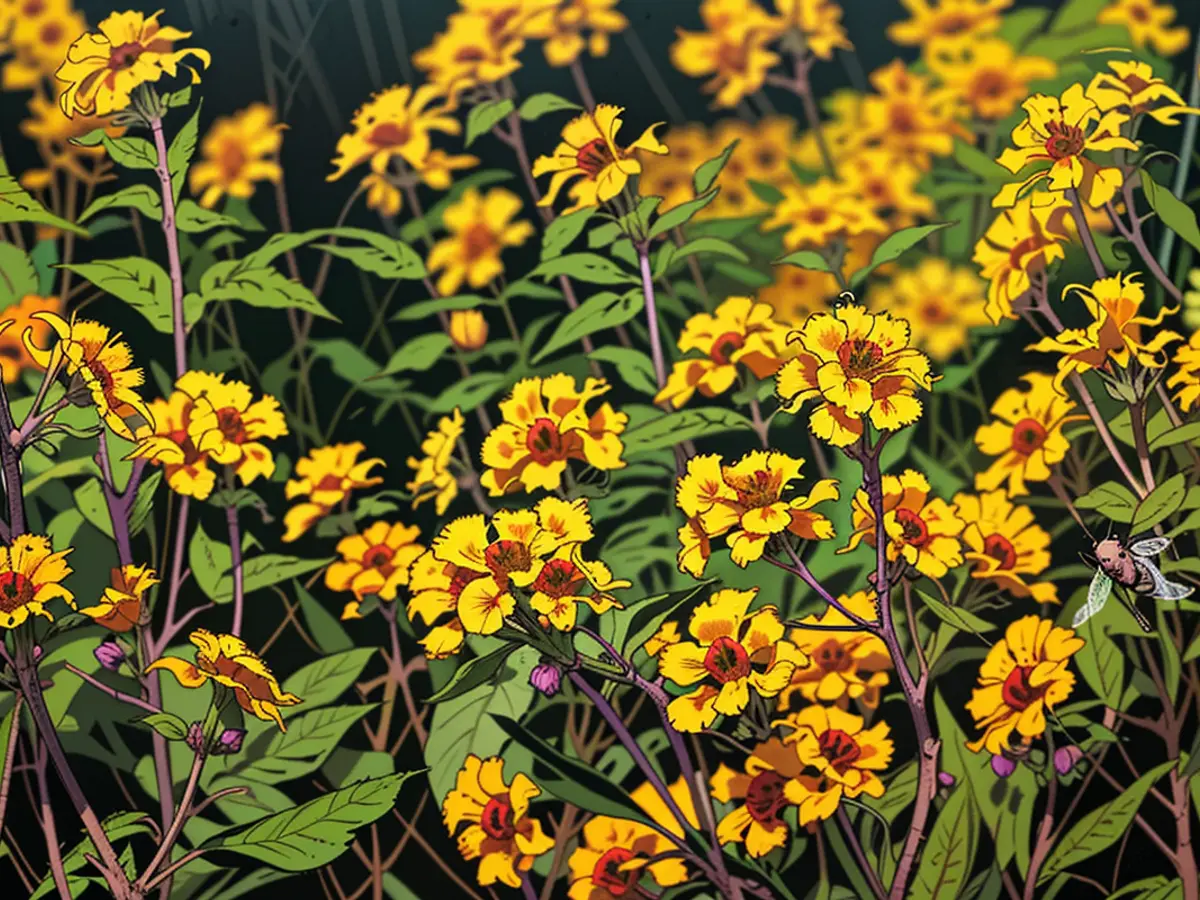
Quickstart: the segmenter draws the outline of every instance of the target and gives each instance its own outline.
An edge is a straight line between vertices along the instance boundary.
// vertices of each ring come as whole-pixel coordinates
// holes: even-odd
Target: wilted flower
[[[98,624],[113,632],[122,633],[130,631],[139,623],[142,611],[144,593],[159,582],[157,575],[148,565],[131,565],[111,569],[110,585],[106,587],[97,605],[78,609],[80,613],[90,617]]]
[[[1065,220],[1071,203],[1061,194],[1045,193],[1037,195],[1037,205],[1030,194],[1018,199],[1010,209],[1002,210],[992,221],[982,238],[976,243],[972,259],[980,268],[980,275],[989,281],[985,311],[993,324],[1018,317],[1017,304],[1031,289],[1033,276],[1042,276],[1053,261],[1065,258],[1062,242],[1066,237]]]
[[[1182,97],[1162,78],[1155,76],[1150,65],[1139,60],[1108,60],[1107,64],[1111,72],[1098,72],[1088,85],[1087,92],[1101,110],[1119,109],[1132,117],[1146,113],[1162,125],[1177,125],[1181,114],[1200,115],[1200,109],[1187,106]]]

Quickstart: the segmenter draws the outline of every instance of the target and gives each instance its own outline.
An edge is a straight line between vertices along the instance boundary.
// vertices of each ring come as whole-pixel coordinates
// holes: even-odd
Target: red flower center
[[[42,43],[47,46],[54,46],[63,38],[63,27],[58,23],[52,22],[44,25],[39,34]]]
[[[884,352],[881,346],[875,342],[863,339],[852,339],[842,343],[838,350],[839,361],[849,376],[862,376],[868,373],[881,362],[884,356]]]
[[[921,308],[922,317],[926,322],[935,323],[941,323],[949,320],[950,317],[945,306],[936,300],[928,300]]]
[[[756,822],[766,825],[775,823],[779,811],[786,802],[784,791],[785,779],[774,771],[763,771],[753,777],[747,789],[745,803],[747,811]]]
[[[1045,142],[1045,150],[1052,159],[1059,160],[1079,155],[1084,149],[1085,141],[1083,133],[1080,127],[1058,122],[1049,122],[1047,125],[1048,137]]]
[[[487,58],[486,54],[482,48],[477,46],[467,46],[460,49],[455,53],[454,58],[455,62],[465,63],[480,62]]]
[[[370,547],[364,555],[363,560],[364,567],[378,569],[386,574],[390,574],[391,564],[395,551],[384,543]]]
[[[456,567],[452,575],[448,591],[455,603],[466,585],[479,578],[484,577],[484,574],[467,568]]]
[[[1004,73],[994,69],[981,72],[976,78],[973,85],[973,92],[976,97],[995,98],[1001,97],[1009,84]]]
[[[938,30],[942,35],[954,35],[969,28],[974,24],[972,19],[966,15],[958,13],[948,13],[941,18]]]
[[[719,365],[725,365],[730,363],[732,354],[744,346],[745,341],[744,336],[736,332],[728,332],[723,334],[715,340],[710,351],[710,358]]]
[[[405,145],[413,137],[410,123],[383,122],[372,129],[368,138],[368,143],[378,147],[393,147]]]
[[[853,738],[847,733],[838,729],[829,729],[821,734],[819,738],[819,748],[822,754],[839,774],[844,773],[861,755],[861,750]]]
[[[487,223],[480,222],[473,224],[463,231],[462,237],[463,253],[468,261],[478,260],[494,251],[497,245],[496,235],[492,229]]]
[[[537,418],[526,436],[526,446],[534,460],[538,463],[543,465],[566,458],[565,444],[555,422],[548,418]]]
[[[516,571],[525,571],[529,569],[531,562],[531,556],[528,546],[517,541],[509,540],[500,540],[489,545],[485,551],[485,563],[498,580],[506,582],[507,574]]]
[[[218,427],[227,440],[237,444],[245,442],[247,435],[240,411],[232,407],[226,407],[217,411]]]
[[[904,105],[898,103],[891,106],[889,119],[892,132],[909,135],[917,130],[916,119],[911,109]]]
[[[534,591],[540,592],[556,599],[575,594],[577,587],[585,580],[585,576],[570,560],[562,559],[552,559],[546,563],[532,587]]]
[[[640,876],[640,869],[630,869],[622,872],[620,867],[636,857],[631,850],[621,847],[612,847],[603,854],[595,864],[591,879],[594,886],[605,888],[613,897],[622,897],[633,888]]]
[[[615,161],[613,154],[604,138],[595,138],[587,143],[577,151],[576,156],[577,165],[590,179],[595,180],[604,169]]]
[[[7,613],[11,613],[34,598],[34,588],[32,582],[19,572],[8,572],[0,573],[0,609]]]
[[[1035,701],[1044,695],[1046,688],[1035,688],[1030,684],[1029,679],[1035,667],[1029,666],[1016,666],[1007,676],[1002,687],[1002,697],[1005,704],[1010,708],[1017,711],[1023,711]]]
[[[821,669],[827,673],[846,671],[852,667],[853,661],[843,646],[838,640],[831,638],[818,647],[813,654],[813,658]]]
[[[816,226],[820,226],[829,220],[830,216],[828,210],[820,207],[816,207],[807,211],[805,217],[809,223]]]
[[[929,534],[927,526],[918,514],[906,508],[901,508],[896,511],[896,518],[902,529],[902,539],[908,544],[919,548],[925,545],[929,539]]]
[[[513,819],[513,813],[508,794],[495,796],[490,798],[485,806],[481,816],[480,824],[485,833],[490,837],[496,840],[511,840],[517,832]]]
[[[129,68],[134,64],[144,49],[141,44],[134,42],[129,42],[116,47],[111,51],[108,67],[117,70]]]
[[[749,656],[740,643],[729,637],[723,636],[715,639],[705,655],[704,668],[721,684],[729,683],[749,676],[751,669]]]
[[[758,470],[748,477],[741,479],[735,486],[740,504],[751,509],[763,508],[777,501],[781,490],[781,486],[776,477],[766,471]]]
[[[1046,440],[1047,434],[1046,428],[1037,420],[1030,418],[1025,418],[1016,423],[1013,428],[1012,449],[1019,454],[1028,456],[1040,448]]]
[[[984,553],[998,561],[1001,569],[1013,569],[1017,561],[1017,554],[1011,540],[998,533],[994,533],[986,537],[984,541]]]

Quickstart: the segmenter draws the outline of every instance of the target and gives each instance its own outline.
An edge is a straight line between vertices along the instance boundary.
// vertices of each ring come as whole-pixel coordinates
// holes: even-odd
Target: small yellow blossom
[[[489,329],[487,321],[482,312],[478,310],[455,310],[450,314],[448,332],[452,342],[459,351],[472,352],[480,349],[486,344]]]
[[[784,228],[783,243],[787,250],[828,247],[838,238],[854,237],[865,234],[885,234],[888,230],[886,223],[874,212],[870,204],[863,198],[851,193],[847,185],[829,178],[821,178],[810,184],[793,184],[782,187],[783,196],[761,227],[765,231]]]
[[[1053,61],[1043,57],[1019,56],[1008,41],[995,37],[964,36],[936,40],[927,46],[924,57],[930,69],[946,87],[967,105],[975,117],[983,121],[994,122],[1007,118],[1029,94],[1028,86],[1034,82],[1053,78],[1059,70]]]
[[[0,627],[12,629],[21,625],[32,615],[40,616],[54,622],[54,617],[44,606],[53,599],[62,599],[73,609],[75,605],[74,596],[62,583],[72,571],[66,560],[71,548],[54,552],[48,537],[32,534],[20,534],[13,537],[11,544],[0,549]]]
[[[331,590],[339,592],[353,592],[354,600],[347,603],[342,615],[343,619],[358,618],[358,608],[366,597],[373,595],[384,601],[395,601],[398,588],[408,584],[411,564],[425,551],[425,547],[415,542],[420,533],[419,527],[381,521],[373,524],[360,534],[348,535],[340,540],[336,549],[341,558],[330,564],[325,573],[325,585]]]
[[[835,49],[852,50],[853,46],[847,37],[841,22],[843,11],[840,5],[832,0],[773,0],[780,20],[786,27],[794,29],[803,37],[804,47],[818,59],[831,60]]]
[[[973,260],[980,268],[980,275],[989,281],[985,312],[995,325],[1006,319],[1016,319],[1036,276],[1043,276],[1051,262],[1065,258],[1062,242],[1066,237],[1066,224],[1070,203],[1062,194],[1039,194],[1037,204],[1030,195],[1021,198],[1009,209],[1001,211],[988,227],[984,235],[975,245]]]
[[[703,86],[706,92],[715,93],[715,106],[729,108],[762,87],[768,70],[780,62],[780,57],[767,46],[779,35],[781,23],[767,14],[759,5],[749,0],[702,0],[699,11],[706,30],[701,32],[692,32],[677,28],[677,41],[670,46],[671,63],[683,73],[692,77],[714,76]]]
[[[611,35],[621,32],[629,25],[628,19],[615,9],[619,0],[564,0],[553,6],[532,16],[525,27],[527,37],[543,40],[543,51],[548,64],[554,67],[569,66],[586,50],[594,57],[605,57],[608,53]]]
[[[32,294],[24,296],[17,302],[5,308],[0,314],[4,317],[0,322],[0,358],[3,381],[6,385],[15,383],[23,370],[39,368],[39,364],[28,348],[23,337],[26,331],[30,331],[30,342],[34,345],[42,345],[50,335],[51,329],[49,323],[36,314],[45,313],[59,315],[63,307],[60,298],[53,296],[45,297]]]
[[[1049,467],[1062,461],[1070,446],[1063,432],[1063,424],[1083,417],[1069,415],[1076,405],[1055,389],[1053,377],[1044,373],[1032,372],[1022,377],[1028,386],[1027,392],[1013,387],[1001,393],[990,410],[994,421],[980,426],[975,437],[975,444],[982,453],[995,459],[986,471],[976,473],[975,490],[991,491],[1006,483],[1008,496],[1013,497],[1028,493],[1026,481],[1046,481],[1052,473]]]
[[[779,710],[787,712],[793,694],[799,693],[807,702],[833,703],[844,709],[852,699],[867,708],[878,708],[882,688],[889,684],[889,677],[884,670],[893,667],[886,646],[881,639],[864,631],[833,632],[803,626],[836,626],[850,629],[856,624],[838,608],[828,605],[821,614],[805,616],[791,634],[791,639],[810,660],[807,665],[797,666],[789,685],[778,697]],[[858,591],[837,598],[840,606],[864,621],[872,622],[877,619],[877,602],[874,592]]]
[[[406,464],[414,471],[413,480],[406,484],[406,489],[413,494],[413,508],[429,498],[435,499],[435,511],[440,517],[458,494],[458,481],[449,466],[457,444],[463,433],[464,420],[460,409],[456,406],[450,415],[439,418],[437,430],[428,432],[421,446],[422,458],[409,457]]]
[[[912,18],[888,26],[887,35],[898,44],[907,45],[925,44],[938,38],[966,36],[976,37],[993,32],[1000,26],[1000,13],[1012,4],[1012,0],[899,0]]]
[[[533,234],[534,228],[527,220],[512,221],[522,208],[522,199],[504,188],[492,188],[485,194],[470,186],[460,199],[446,208],[443,215],[443,224],[450,235],[434,244],[428,256],[427,267],[431,273],[441,272],[437,282],[438,292],[443,295],[454,295],[464,283],[475,289],[482,288],[504,273],[501,255],[503,249],[520,246]]]
[[[873,307],[878,310],[887,310],[897,317],[908,321],[912,329],[912,342],[937,362],[943,363],[969,343],[969,329],[988,323],[985,311],[984,284],[970,268],[951,265],[947,260],[937,257],[924,257],[914,269],[901,270],[889,281],[873,288],[869,295]]]
[[[744,773],[736,771],[721,762],[710,780],[712,796],[719,802],[735,804],[735,808],[717,823],[717,839],[721,844],[744,843],[747,855],[756,859],[785,845],[790,830],[781,815],[788,806],[798,807],[810,794],[800,781],[804,768],[794,744],[786,744],[778,738],[774,737],[758,744],[744,762]]]
[[[1177,370],[1167,381],[1168,387],[1180,386],[1174,398],[1184,413],[1190,411],[1200,399],[1200,330],[1192,333],[1188,343],[1177,348],[1173,360]]]
[[[1189,42],[1189,31],[1185,25],[1171,26],[1177,15],[1176,7],[1168,2],[1161,3],[1156,0],[1112,0],[1107,7],[1100,11],[1096,19],[1099,24],[1123,25],[1127,28],[1135,46],[1139,48],[1149,46],[1162,56],[1173,56],[1186,48]]]
[[[966,560],[974,564],[971,574],[972,578],[989,581],[1015,597],[1031,597],[1036,603],[1057,603],[1058,599],[1055,585],[1045,582],[1030,582],[1024,577],[1041,575],[1051,565],[1050,535],[1037,524],[1030,507],[1013,504],[1002,489],[977,495],[957,494],[952,501],[966,525],[962,538],[967,547]]]
[[[1161,124],[1171,126],[1179,124],[1179,114],[1200,115],[1200,109],[1187,106],[1183,98],[1160,77],[1155,76],[1150,65],[1138,60],[1111,60],[1106,63],[1112,72],[1098,72],[1088,85],[1087,93],[1103,113],[1115,108],[1132,117],[1147,114]]]
[[[274,109],[262,103],[255,103],[231,116],[218,118],[209,128],[200,144],[200,158],[189,171],[189,184],[193,193],[201,192],[200,205],[212,209],[223,195],[246,200],[253,196],[256,181],[267,181],[278,184],[283,176],[277,157],[281,146],[283,125],[276,123]]]
[[[334,444],[313,449],[296,463],[294,471],[296,476],[285,483],[285,497],[290,500],[303,496],[308,499],[294,505],[284,516],[285,533],[282,540],[288,542],[295,540],[332,511],[334,507],[347,502],[353,491],[374,486],[382,482],[382,477],[369,474],[374,467],[383,464],[383,460],[375,457],[359,462],[358,457],[367,448],[360,442]]]

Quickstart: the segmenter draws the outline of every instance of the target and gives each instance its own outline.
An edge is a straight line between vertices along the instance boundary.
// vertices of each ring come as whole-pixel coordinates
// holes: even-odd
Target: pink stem
[[[660,390],[666,386],[666,372],[660,335],[652,273],[647,246],[640,243],[637,248],[649,333],[650,347],[657,385]]]
[[[166,244],[168,260],[168,271],[171,283],[173,332],[176,377],[180,376],[187,370],[186,347],[186,325],[183,306],[183,279],[176,222],[175,202],[163,125],[161,117],[155,116],[150,123],[157,155],[155,170],[159,180],[163,212],[161,224]]]
[[[240,533],[236,506],[231,505],[226,508],[226,516],[229,533],[234,586],[233,609],[233,620],[230,633],[235,636],[240,636],[243,624],[244,578]]]

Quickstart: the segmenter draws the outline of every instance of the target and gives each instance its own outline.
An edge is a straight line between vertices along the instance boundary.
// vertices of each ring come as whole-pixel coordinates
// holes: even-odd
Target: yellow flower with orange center
[[[872,307],[880,311],[886,310],[909,323],[912,329],[912,342],[936,361],[943,363],[968,344],[970,329],[988,323],[985,311],[984,284],[970,267],[952,266],[945,258],[925,257],[912,269],[898,271],[889,281],[874,287],[869,295]]]
[[[668,148],[655,137],[654,132],[662,123],[651,124],[631,145],[624,147],[617,144],[616,137],[621,127],[624,108],[602,103],[593,110],[579,115],[564,126],[559,143],[551,155],[538,157],[533,163],[532,174],[536,177],[550,173],[551,178],[547,192],[537,205],[548,206],[553,204],[563,186],[569,181],[576,179],[568,192],[574,203],[566,212],[610,201],[622,192],[631,176],[642,172],[638,152],[660,155],[668,154]]]
[[[897,44],[906,45],[924,44],[937,38],[967,36],[975,37],[993,32],[1000,26],[1001,12],[1011,6],[1013,0],[900,0],[901,4],[909,13],[911,18],[888,25],[887,35]]]
[[[1097,16],[1097,23],[1120,25],[1126,27],[1135,46],[1139,48],[1149,46],[1163,56],[1173,56],[1187,47],[1189,40],[1189,29],[1183,25],[1171,26],[1177,15],[1176,7],[1170,3],[1160,3],[1155,0],[1113,0]]]
[[[991,647],[980,669],[978,683],[966,708],[984,734],[966,746],[974,752],[984,749],[996,756],[1010,749],[1014,730],[1025,747],[1045,732],[1047,712],[1070,697],[1076,678],[1067,668],[1070,657],[1086,645],[1072,630],[1054,626],[1053,622],[1031,614],[1012,623],[1006,629],[1005,636]]]
[[[61,598],[73,609],[75,604],[74,594],[61,584],[72,571],[66,560],[73,548],[54,552],[48,537],[32,534],[20,534],[13,537],[11,543],[0,549],[0,627],[11,629],[21,626],[32,614],[54,621],[54,615],[44,607],[52,600]]]
[[[24,333],[29,329],[31,342],[36,345],[42,345],[50,335],[50,326],[40,317],[34,317],[38,313],[48,313],[58,315],[62,307],[61,299],[54,296],[46,297],[30,294],[22,297],[20,301],[7,307],[2,311],[3,319],[0,323],[0,368],[4,384],[14,384],[24,369],[38,368],[39,364],[30,352],[23,338]]]
[[[782,816],[788,807],[798,807],[809,794],[800,781],[804,766],[794,746],[773,737],[757,745],[744,762],[744,772],[738,772],[721,762],[710,780],[712,797],[719,802],[735,804],[735,808],[723,817],[717,825],[716,833],[719,844],[741,843],[750,857],[756,859],[784,845],[789,835],[789,828]]]
[[[865,199],[851,192],[847,184],[823,177],[809,184],[792,184],[781,187],[783,197],[775,206],[770,215],[761,225],[762,230],[767,231],[784,228],[783,243],[787,250],[803,248],[826,248],[837,238],[851,238],[866,234],[885,234],[888,230],[886,223],[880,218]]]
[[[275,722],[281,732],[286,730],[279,707],[289,707],[303,702],[300,697],[282,690],[278,681],[265,662],[238,637],[226,634],[215,634],[204,629],[192,631],[189,639],[197,648],[194,664],[175,657],[163,657],[147,665],[147,671],[162,669],[171,673],[184,688],[198,688],[211,681],[230,690],[241,708],[261,720]]]
[[[676,489],[676,503],[689,519],[678,531],[681,547],[677,557],[680,570],[700,578],[711,555],[711,539],[726,534],[732,560],[741,567],[761,558],[770,539],[777,535],[793,534],[804,540],[824,540],[834,537],[833,524],[813,507],[838,497],[838,482],[834,479],[819,480],[807,495],[797,494],[785,499],[783,495],[800,475],[804,461],[775,451],[751,451],[732,465],[723,465],[722,457],[716,454],[698,455],[688,460],[686,473],[679,479]]]
[[[80,613],[89,617],[97,624],[115,633],[127,633],[138,625],[141,619],[144,601],[143,596],[152,586],[161,583],[155,571],[146,565],[129,565],[111,569],[110,585],[105,588],[97,605],[78,609]]]
[[[756,93],[763,86],[767,72],[780,61],[780,57],[767,47],[782,31],[782,22],[768,15],[758,4],[745,0],[703,0],[698,11],[706,29],[700,33],[677,29],[677,40],[670,46],[670,58],[673,65],[684,74],[693,77],[714,76],[703,87],[705,92],[715,94],[714,106],[727,108],[734,107],[748,95]]]
[[[540,821],[530,815],[530,801],[541,794],[540,788],[523,773],[517,773],[509,783],[503,778],[503,759],[495,756],[484,759],[469,753],[457,776],[455,788],[446,795],[442,810],[444,823],[451,836],[455,836],[461,825],[467,825],[457,836],[458,849],[465,861],[479,860],[477,882],[485,887],[498,882],[513,888],[520,888],[522,881],[521,873],[530,871],[536,858],[554,848],[554,839],[543,832]]]
[[[414,53],[412,59],[415,66],[426,74],[429,83],[455,100],[464,91],[483,85],[494,84],[517,70],[521,64],[517,57],[524,47],[524,32],[533,16],[541,10],[554,5],[555,0],[474,0],[470,3],[461,3],[465,11],[450,15],[446,31],[437,34],[431,45]]]
[[[967,547],[966,560],[974,564],[971,574],[972,578],[991,582],[1010,595],[1023,598],[1028,597],[1039,603],[1058,603],[1057,588],[1052,583],[1028,581],[1025,576],[1041,575],[1051,565],[1050,535],[1036,523],[1033,512],[1029,507],[1014,504],[1008,499],[1004,490],[994,490],[979,495],[957,494],[952,501],[966,524],[962,538]]]
[[[308,498],[293,506],[284,516],[285,533],[282,540],[286,542],[294,541],[340,504],[347,503],[353,491],[382,484],[382,477],[369,474],[374,467],[384,463],[380,458],[371,458],[360,462],[358,458],[367,448],[360,442],[334,444],[313,449],[296,463],[294,471],[296,476],[285,483],[285,497],[290,500],[302,497]]]
[[[1167,381],[1167,385],[1173,387],[1178,385],[1179,389],[1173,398],[1183,412],[1189,412],[1200,398],[1200,331],[1195,331],[1191,336],[1188,343],[1177,348],[1172,361],[1178,370]]]
[[[283,176],[277,157],[281,146],[283,125],[276,122],[274,110],[266,104],[255,103],[231,116],[218,118],[209,128],[200,144],[200,159],[193,164],[189,172],[189,183],[192,193],[201,193],[200,206],[213,208],[223,195],[246,200],[253,196],[256,182],[267,181],[278,184]]]
[[[875,798],[882,797],[885,788],[877,773],[887,768],[893,755],[893,745],[887,724],[881,721],[866,729],[863,718],[836,708],[813,705],[776,723],[791,731],[784,738],[784,744],[793,745],[802,765],[817,772],[816,776],[804,776],[799,785],[808,791],[798,805],[798,820],[801,825],[832,817],[843,798],[854,799],[864,794]]]
[[[671,725],[682,732],[697,732],[710,727],[718,715],[738,716],[750,701],[750,689],[764,698],[773,698],[787,686],[796,666],[806,663],[804,655],[792,644],[784,639],[784,627],[775,606],[764,606],[751,613],[748,607],[757,593],[756,588],[746,591],[727,589],[715,592],[710,599],[693,611],[687,628],[693,639],[666,646],[659,655],[659,674],[683,688],[700,685],[691,692],[670,701],[667,710]]]
[[[41,169],[26,169],[21,176],[21,183],[30,190],[38,190],[48,186],[55,170],[62,170],[85,182],[94,181],[108,164],[106,151],[102,145],[84,146],[74,141],[102,127],[109,137],[120,137],[126,130],[122,127],[113,126],[111,119],[80,115],[70,118],[63,114],[55,98],[36,92],[31,95],[27,104],[29,116],[20,123],[19,130],[37,144],[38,151],[46,167]],[[84,161],[90,161],[92,165],[84,165]]]
[[[931,76],[917,73],[908,68],[898,59],[871,74],[870,80],[876,91],[863,96],[857,112],[861,133],[857,138],[868,144],[882,147],[923,171],[929,171],[932,156],[945,156],[952,153],[955,135],[969,141],[971,133],[959,121],[964,116],[964,109],[952,91],[944,87],[934,87]]]
[[[559,488],[570,459],[582,462],[602,471],[624,468],[622,434],[628,419],[627,415],[617,412],[606,402],[589,415],[585,408],[589,401],[608,392],[611,386],[603,379],[587,378],[581,392],[576,390],[574,377],[563,372],[551,376],[522,379],[499,405],[503,420],[486,436],[481,451],[481,460],[486,469],[479,481],[493,497],[519,491],[552,490]]]
[[[342,619],[359,618],[359,606],[369,596],[375,596],[384,601],[394,601],[399,587],[409,584],[410,565],[425,552],[425,547],[415,542],[420,533],[419,527],[381,521],[373,524],[360,534],[348,535],[340,540],[335,549],[342,558],[331,563],[325,572],[325,585],[331,590],[341,592],[348,591],[354,593],[354,600],[347,603],[342,614]]]
[[[458,494],[458,481],[450,466],[457,443],[463,434],[464,420],[460,409],[456,406],[451,415],[440,417],[436,431],[428,432],[421,446],[422,458],[409,457],[406,464],[414,470],[413,479],[404,486],[413,494],[414,509],[427,499],[434,499],[435,511],[439,516],[443,514]]]
[[[839,173],[850,195],[891,226],[890,230],[911,226],[919,220],[931,217],[935,211],[933,200],[916,189],[924,175],[913,163],[883,147],[863,149],[852,154],[839,167]],[[847,271],[854,271],[854,259],[847,259],[842,262]],[[863,234],[876,234],[873,229]]]
[[[855,304],[847,304],[830,313],[815,313],[789,339],[799,341],[800,351],[780,369],[776,377],[776,394],[787,411],[794,412],[808,400],[819,401],[809,418],[809,427],[817,437],[835,446],[849,446],[863,435],[865,421],[882,431],[894,431],[915,422],[921,416],[922,402],[914,395],[917,389],[931,390],[934,382],[928,357],[910,345],[911,329],[909,323],[885,313],[872,314]]]
[[[713,313],[698,313],[688,320],[678,340],[678,347],[682,354],[698,350],[702,357],[686,357],[675,362],[664,387],[655,397],[656,404],[669,401],[673,407],[680,408],[698,391],[706,397],[713,397],[730,389],[738,381],[739,363],[761,380],[772,376],[792,353],[786,340],[788,329],[774,320],[772,307],[748,297],[730,297],[719,305]]]
[[[980,268],[980,275],[989,281],[985,311],[993,325],[1007,319],[1018,319],[1018,312],[1032,287],[1032,278],[1043,276],[1052,261],[1066,258],[1061,242],[1066,238],[1065,221],[1071,203],[1061,194],[1047,193],[1039,196],[1036,205],[1032,196],[1025,196],[994,218],[981,239],[976,243],[972,259]]]
[[[140,438],[130,455],[130,459],[141,457],[162,466],[168,486],[177,493],[204,501],[210,496],[216,482],[216,472],[209,468],[209,455],[199,451],[193,436],[202,434],[193,424],[193,415],[199,415],[195,399],[203,393],[207,385],[218,376],[191,370],[180,377],[167,400],[155,399],[149,405],[155,427],[154,433]]]
[[[897,476],[884,474],[882,481],[884,527],[888,538],[887,558],[893,561],[902,559],[919,572],[933,578],[943,577],[949,569],[962,564],[963,558],[959,537],[965,526],[953,506],[938,497],[929,498],[930,484],[923,473],[910,469]],[[876,517],[866,490],[858,489],[853,502],[853,531],[846,547],[837,552],[849,552],[864,540],[871,548],[876,546]]]
[[[1059,69],[1049,58],[1018,55],[1009,41],[996,37],[961,36],[954,38],[938,38],[927,45],[923,57],[931,70],[946,88],[966,104],[977,119],[990,122],[1000,121],[1010,115],[1029,94],[1028,86],[1033,82],[1053,78]]]
[[[1200,109],[1187,106],[1182,97],[1163,79],[1155,75],[1150,65],[1139,60],[1109,60],[1107,64],[1111,72],[1100,72],[1094,75],[1087,89],[1087,95],[1096,102],[1102,112],[1117,109],[1132,117],[1147,114],[1161,124],[1171,126],[1179,124],[1179,114],[1200,115]]]
[[[1001,394],[991,408],[992,421],[979,427],[974,442],[982,453],[995,459],[986,471],[975,473],[975,489],[983,491],[993,490],[1007,482],[1007,495],[1013,497],[1028,493],[1026,481],[1047,481],[1052,473],[1049,467],[1062,461],[1070,445],[1063,433],[1064,424],[1084,417],[1069,415],[1076,405],[1054,388],[1054,377],[1043,373],[1032,372],[1022,377],[1029,387],[1026,392],[1012,387]]]
[[[1086,94],[1081,84],[1069,86],[1059,98],[1036,93],[1021,104],[1027,115],[1011,132],[1012,147],[1005,149],[996,160],[1014,175],[1033,165],[1037,168],[1022,180],[1004,185],[992,200],[992,207],[1010,208],[1025,191],[1038,182],[1045,181],[1050,195],[1076,189],[1082,201],[1096,208],[1110,201],[1121,184],[1122,176],[1119,168],[1101,165],[1086,154],[1110,152],[1119,149],[1136,150],[1139,145],[1119,133],[1129,117],[1115,109],[1102,112],[1096,102]],[[1046,200],[1046,194],[1034,195],[1035,206]]]
[[[434,244],[428,256],[427,267],[431,273],[442,272],[437,282],[438,293],[452,296],[465,282],[472,288],[481,289],[503,273],[502,250],[523,244],[534,233],[533,227],[527,220],[512,221],[522,208],[522,200],[507,189],[494,188],[483,194],[472,186],[463,193],[461,199],[445,208],[442,223],[450,235]]]
[[[13,0],[6,0],[13,8],[7,23],[4,14],[0,12],[0,34],[7,45],[2,52],[12,55],[3,68],[3,89],[10,91],[34,89],[46,78],[51,76],[62,62],[73,41],[87,30],[86,17],[74,10],[71,0],[24,0],[18,3]]]
[[[34,312],[30,317],[46,323],[59,338],[51,350],[44,350],[33,341],[36,333],[32,325],[27,326],[22,336],[27,352],[40,367],[55,372],[64,371],[69,378],[68,394],[73,397],[88,397],[105,423],[118,435],[130,441],[154,429],[153,416],[137,391],[144,379],[142,368],[132,366],[133,358],[131,348],[106,326],[90,320],[72,318],[69,322],[54,312]]]
[[[553,6],[532,16],[524,28],[525,36],[543,41],[543,51],[547,62],[553,67],[569,66],[586,50],[594,57],[602,57],[608,54],[611,36],[628,28],[628,19],[615,9],[618,0],[563,0]]]
[[[848,39],[841,23],[843,12],[839,4],[830,0],[773,0],[778,16],[786,26],[795,30],[802,36],[805,49],[821,60],[831,60],[835,49],[854,50],[853,45]]]
[[[428,633],[419,640],[427,657],[431,659],[442,659],[459,652],[465,637],[462,624],[457,615],[458,600],[465,586],[474,580],[485,577],[484,572],[438,559],[432,551],[427,551],[413,562],[409,575],[409,590],[411,597],[404,607],[411,622],[419,615],[426,626],[430,626]]]
[[[814,313],[826,311],[842,290],[834,274],[790,265],[779,265],[771,268],[772,283],[759,289],[757,293],[758,300],[772,308],[775,319],[795,329],[801,326],[804,320]]]
[[[1083,328],[1065,329],[1056,335],[1044,337],[1028,349],[1061,354],[1054,382],[1055,389],[1062,392],[1065,380],[1072,375],[1085,373],[1094,369],[1111,371],[1113,365],[1126,369],[1134,359],[1144,368],[1159,369],[1166,365],[1165,347],[1170,343],[1182,340],[1182,335],[1160,326],[1166,316],[1178,310],[1164,307],[1153,318],[1137,315],[1146,296],[1137,273],[1118,274],[1095,281],[1090,287],[1071,285],[1064,289],[1064,298],[1072,289],[1081,298],[1092,321]],[[1145,329],[1158,329],[1147,339]]]
[[[880,638],[863,631],[850,630],[857,625],[838,608],[828,605],[820,615],[806,615],[792,632],[790,638],[810,660],[807,665],[797,666],[790,683],[778,697],[779,711],[787,711],[793,694],[799,693],[808,702],[833,703],[844,708],[853,700],[872,710],[879,704],[881,690],[889,683],[889,677],[884,670],[893,667],[886,646]],[[878,619],[875,592],[858,591],[852,594],[840,596],[837,600],[842,607],[863,620],[872,622]],[[848,629],[843,632],[828,631],[830,626]],[[805,625],[825,626],[821,629],[805,628]]]
[[[288,432],[286,421],[277,400],[268,394],[255,400],[249,386],[239,381],[224,381],[224,375],[196,372],[185,386],[193,391],[188,433],[198,452],[208,456],[219,465],[230,466],[243,485],[248,485],[260,477],[268,478],[275,473],[275,461],[272,453],[263,440],[283,438]]]
[[[68,117],[77,114],[106,116],[124,109],[129,105],[132,91],[139,85],[158,82],[164,75],[175,77],[181,67],[189,72],[191,83],[199,82],[199,72],[182,62],[192,57],[200,67],[207,68],[211,61],[209,52],[199,48],[173,49],[174,42],[190,37],[191,33],[158,23],[161,10],[150,16],[134,11],[112,13],[99,24],[97,33],[84,33],[72,43],[55,74],[58,80],[67,84],[60,98],[61,109]]]
[[[639,192],[644,196],[655,196],[663,198],[658,208],[659,213],[664,212],[694,197],[693,171],[703,162],[717,155],[724,148],[715,146],[704,126],[696,123],[670,127],[661,141],[670,148],[670,153],[665,155],[648,152],[639,154],[642,171],[639,177]],[[729,186],[725,170],[721,171],[717,182],[723,189],[710,205],[696,214],[699,220],[725,194]]]

